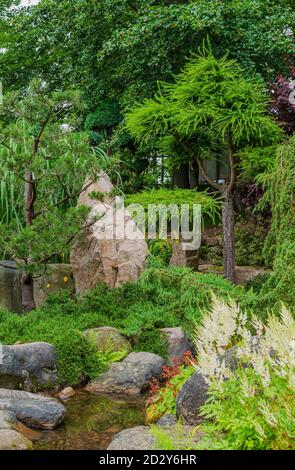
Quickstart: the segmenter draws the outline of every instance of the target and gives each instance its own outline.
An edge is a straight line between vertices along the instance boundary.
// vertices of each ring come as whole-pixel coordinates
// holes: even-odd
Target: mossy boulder
[[[98,351],[107,352],[131,351],[131,346],[128,340],[122,335],[120,333],[118,329],[110,327],[101,327],[99,328],[95,328],[84,331],[83,333],[86,338],[95,345]]]

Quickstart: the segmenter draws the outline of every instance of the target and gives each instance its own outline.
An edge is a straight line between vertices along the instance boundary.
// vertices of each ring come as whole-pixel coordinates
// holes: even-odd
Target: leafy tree
[[[89,182],[94,180],[101,164],[99,158],[90,150],[87,135],[74,131],[78,123],[76,114],[81,108],[79,93],[70,91],[47,94],[46,85],[40,81],[33,81],[25,94],[14,92],[5,96],[1,134],[1,178],[10,181],[11,175],[22,184],[23,202],[23,218],[18,221],[14,219],[9,225],[3,223],[0,227],[1,242],[7,254],[13,258],[23,270],[22,283],[22,300],[25,313],[35,308],[33,288],[34,276],[39,276],[53,258],[67,251],[72,243],[87,224],[88,209],[84,207],[74,207],[77,198],[82,190],[84,179],[88,177]]]
[[[214,54],[220,58],[229,50],[229,57],[237,60],[243,67],[246,74],[259,74],[266,80],[273,79],[277,73],[287,69],[286,56],[294,54],[294,44],[291,36],[284,34],[287,26],[291,28],[295,26],[295,13],[287,6],[285,1],[259,0],[223,0],[199,1],[162,2],[147,9],[141,8],[133,22],[116,29],[98,52],[99,78],[98,86],[106,91],[112,97],[116,96],[124,106],[128,106],[140,97],[148,97],[154,95],[156,80],[172,81],[173,77],[184,65],[191,52],[195,52],[205,38],[209,36]]]
[[[179,72],[190,55],[196,51],[205,38],[209,36],[215,56],[220,58],[229,50],[229,57],[239,61],[245,70],[245,75],[258,74],[267,81],[272,80],[281,72],[288,76],[288,71],[295,49],[293,37],[285,33],[295,28],[295,13],[287,0],[185,0],[92,0],[44,0],[30,9],[18,10],[6,20],[6,33],[0,36],[0,46],[7,52],[0,54],[1,77],[5,90],[26,88],[29,80],[35,77],[42,77],[53,89],[63,83],[63,89],[79,87],[89,108],[88,112],[93,116],[103,102],[111,102],[120,107],[119,111],[129,108],[137,100],[153,96],[157,89],[157,80],[173,81],[173,75]],[[120,159],[124,161],[124,168],[128,167],[132,155],[137,154],[141,162],[150,161],[152,168],[154,162],[142,148],[140,153],[132,141],[126,152],[126,146],[118,149]],[[173,183],[185,188],[189,188],[188,165],[184,158],[173,170]],[[108,126],[93,136],[95,143],[106,137],[106,144],[110,147],[110,132],[114,129]],[[149,179],[149,166],[140,176],[141,180]],[[109,110],[105,106],[106,119],[101,115],[100,123],[108,121]],[[133,173],[138,180],[137,169]]]
[[[223,197],[223,209],[222,214],[223,228],[225,276],[232,281],[236,281],[235,270],[233,195],[236,183],[239,154],[247,145],[270,143],[276,141],[281,134],[273,119],[267,114],[269,102],[262,82],[251,78],[244,78],[243,73],[238,63],[225,57],[218,60],[210,53],[198,56],[189,62],[181,73],[175,77],[175,84],[159,84],[160,90],[154,99],[146,99],[142,104],[138,104],[126,115],[126,126],[128,130],[138,142],[146,142],[157,137],[159,146],[169,155],[177,156],[183,154],[192,161],[197,163],[207,183]],[[210,159],[219,159],[225,153],[230,174],[221,185],[211,178],[205,170],[204,161]]]
[[[181,70],[191,52],[195,52],[206,36],[210,37],[214,54],[221,58],[229,49],[231,57],[240,62],[247,74],[258,73],[267,80],[273,79],[288,68],[286,57],[294,53],[293,37],[285,34],[286,28],[295,29],[295,13],[285,0],[209,0],[104,0],[75,0],[43,0],[34,8],[17,11],[9,21],[10,31],[0,45],[8,50],[0,59],[1,72],[5,87],[14,88],[26,87],[28,79],[40,76],[53,85],[63,83],[65,89],[79,86],[93,111],[102,99],[111,99],[120,102],[124,108],[137,99],[151,96],[156,92],[156,80],[173,81],[173,75]]]

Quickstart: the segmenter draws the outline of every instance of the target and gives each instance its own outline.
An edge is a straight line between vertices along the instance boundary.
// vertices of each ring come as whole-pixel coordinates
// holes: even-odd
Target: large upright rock
[[[99,219],[85,231],[73,248],[71,255],[71,260],[77,293],[82,293],[86,290],[93,288],[99,283],[104,282],[110,287],[117,287],[128,281],[137,280],[145,265],[148,251],[147,245],[143,235],[137,227],[130,214],[120,203],[119,198],[111,196],[114,189],[109,178],[105,173],[101,173],[98,181],[85,185],[85,189],[80,195],[78,204],[90,207],[89,223],[96,218]]]

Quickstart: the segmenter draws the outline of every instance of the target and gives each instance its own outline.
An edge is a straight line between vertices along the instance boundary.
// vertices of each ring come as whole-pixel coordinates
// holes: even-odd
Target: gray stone
[[[9,347],[17,357],[23,373],[23,377],[27,385],[27,389],[31,390],[46,387],[53,387],[57,382],[56,359],[55,347],[46,342],[36,342],[34,343],[18,344]]]
[[[17,421],[16,417],[13,412],[0,410],[0,450],[25,450],[31,448],[31,442],[23,436],[15,429],[17,426]]]
[[[8,346],[0,345],[0,386],[4,386],[7,388],[16,388],[21,381],[22,375],[22,370],[19,363],[17,356],[13,350]]]
[[[22,313],[21,287],[21,272],[17,268],[15,263],[11,261],[1,260],[0,263],[0,305],[1,307],[12,311],[18,313]]]
[[[200,407],[204,404],[208,397],[208,386],[204,378],[199,372],[195,372],[185,383],[179,393],[176,400],[176,410],[177,418],[181,420],[184,424],[194,425],[198,424],[202,422],[202,418],[199,414]]]
[[[185,383],[178,395],[176,401],[177,417],[181,419],[186,424],[194,425],[195,424],[199,424],[203,419],[199,414],[200,407],[204,404],[208,397],[208,385],[203,376],[199,372],[195,372]],[[221,364],[233,371],[240,365],[245,366],[239,362],[236,355],[238,347],[234,346],[226,351],[220,358]]]
[[[0,389],[0,410],[8,411],[14,414],[19,421],[28,426],[33,428],[50,430],[61,424],[64,419],[66,412],[66,408],[55,399],[50,397],[45,397],[21,391]]]
[[[199,249],[188,249],[187,243],[179,242],[172,242],[172,256],[170,261],[170,265],[181,266],[185,266],[193,269],[194,271],[198,271],[199,263]]]
[[[162,368],[165,363],[164,359],[157,355],[152,353],[142,352],[137,353],[133,352],[128,355],[122,362],[113,363],[107,372],[88,384],[85,388],[90,392],[98,392],[114,394],[137,395],[146,389],[151,381],[152,377],[159,377],[162,372]]]
[[[0,449],[1,451],[6,450],[27,450],[31,449],[32,445],[32,443],[20,433],[12,429],[5,429],[1,430],[0,428]]]
[[[55,348],[48,343],[42,342],[35,342],[33,343],[18,344],[10,346],[10,348],[16,355],[18,359],[22,369],[26,370],[31,374],[37,374],[42,368],[55,369],[56,359]]]
[[[168,361],[169,365],[178,364],[182,362],[185,353],[192,350],[190,342],[188,337],[186,333],[179,327],[174,328],[164,328],[160,330],[167,336],[168,346]]]
[[[45,402],[34,400],[13,400],[9,406],[10,410],[14,412],[18,420],[25,424],[27,426],[33,428],[50,430],[53,429],[63,422],[66,412],[65,408],[57,400],[51,399],[53,400]],[[1,399],[0,401],[0,409],[1,407]]]
[[[139,426],[122,431],[116,435],[107,450],[153,450],[157,449],[157,440],[148,426]],[[182,426],[180,430],[177,425],[165,426],[165,433],[170,441],[172,442],[174,448],[179,450],[186,449],[189,445],[189,448],[193,448],[200,438],[202,433],[196,431],[194,426]]]
[[[50,264],[48,268],[48,272],[42,276],[34,280],[34,296],[37,307],[43,304],[47,298],[49,294],[57,292],[61,290],[68,290],[74,292],[75,286],[72,268],[70,264]]]
[[[110,327],[101,327],[99,328],[95,328],[84,331],[83,334],[91,341],[93,341],[96,346],[97,350],[105,352],[108,351],[116,352],[117,351],[129,351],[131,348],[130,344],[125,337],[121,335],[118,329]]]
[[[88,206],[91,210],[88,221],[95,221],[82,235],[72,248],[71,260],[77,293],[81,294],[86,290],[93,288],[100,283],[104,283],[110,287],[117,287],[129,281],[136,281],[145,267],[148,251],[147,243],[132,217],[122,204],[118,204],[118,198],[114,198],[111,194],[114,188],[109,178],[105,173],[101,172],[97,181],[91,184],[86,182],[84,189],[79,198],[78,205]],[[104,193],[103,201],[90,196],[94,193]]]
[[[154,438],[150,433],[150,428],[147,426],[140,426],[128,429],[120,432],[116,435],[107,450],[152,450],[154,446],[155,442]]]
[[[158,422],[156,424],[161,427],[164,427],[174,425],[177,423],[177,419],[176,415],[172,414],[168,415],[166,415],[162,416]]]
[[[0,399],[4,399],[13,400],[15,399],[20,400],[26,400],[47,401],[52,399],[51,397],[47,397],[37,394],[31,393],[26,391],[18,390],[13,390],[2,388],[0,388]]]

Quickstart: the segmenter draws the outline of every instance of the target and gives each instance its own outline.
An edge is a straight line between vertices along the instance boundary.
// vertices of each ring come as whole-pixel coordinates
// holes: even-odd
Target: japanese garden
[[[182,451],[199,452],[211,450],[259,451],[295,450],[295,2],[291,0],[0,0],[0,450],[58,451]]]

